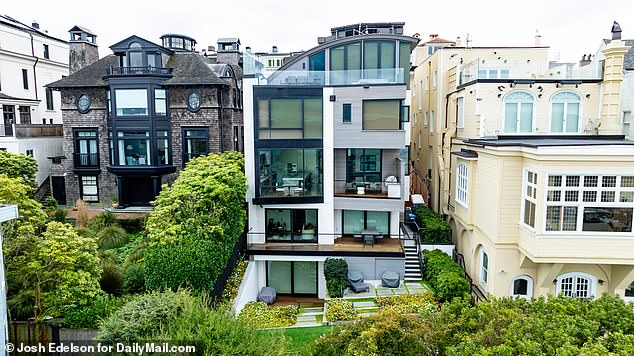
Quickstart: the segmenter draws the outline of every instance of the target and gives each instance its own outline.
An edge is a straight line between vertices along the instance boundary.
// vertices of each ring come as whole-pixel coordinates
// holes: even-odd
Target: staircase
[[[50,177],[47,177],[38,188],[35,192],[34,195],[35,200],[36,200],[45,206],[46,206],[47,202],[48,199],[52,196],[51,194]]]
[[[407,242],[404,246],[405,258],[405,271],[404,282],[418,282],[422,280],[421,267],[417,253],[417,248],[415,244],[408,245]],[[408,241],[414,241],[412,240],[405,240]]]

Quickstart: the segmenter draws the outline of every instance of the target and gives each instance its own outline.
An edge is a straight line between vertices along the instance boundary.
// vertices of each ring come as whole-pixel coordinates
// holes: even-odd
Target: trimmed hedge
[[[413,294],[408,294],[392,296],[380,297],[376,298],[377,305],[382,309],[389,309],[400,314],[425,314],[427,315],[432,313],[438,311],[438,306],[433,294],[426,292],[427,293]]]
[[[353,306],[352,302],[348,300],[339,298],[331,299],[327,302],[326,313],[326,319],[331,322],[336,321],[342,321],[357,320],[359,317]]]
[[[339,298],[343,297],[343,293],[348,284],[348,267],[347,263],[344,259],[336,258],[326,258],[324,265],[324,276],[326,280],[326,283],[329,296],[335,298]]]
[[[423,250],[425,266],[425,279],[435,291],[435,295],[438,300],[442,302],[449,301],[455,298],[469,298],[470,284],[464,276],[464,272],[457,264],[452,261],[451,257],[439,250]]]
[[[423,207],[416,209],[415,213],[418,225],[422,227],[421,236],[421,242],[426,243],[432,243],[439,244],[451,243],[451,229],[448,223],[439,215],[429,208]]]

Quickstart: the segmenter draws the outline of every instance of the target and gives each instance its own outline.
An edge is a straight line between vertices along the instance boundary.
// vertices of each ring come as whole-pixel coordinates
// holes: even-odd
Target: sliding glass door
[[[358,235],[364,230],[375,230],[386,236],[389,236],[389,230],[390,212],[369,211],[343,210],[343,219],[342,223],[344,235]]]
[[[279,294],[317,295],[317,262],[309,261],[267,261],[267,286],[275,288],[278,295]]]

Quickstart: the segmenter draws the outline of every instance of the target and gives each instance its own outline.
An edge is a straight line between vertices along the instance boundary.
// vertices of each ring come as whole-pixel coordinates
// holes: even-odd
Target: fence
[[[245,230],[238,240],[235,245],[232,253],[229,258],[223,271],[217,279],[213,289],[209,296],[215,301],[219,301],[222,297],[222,294],[226,286],[228,280],[237,264],[240,257],[245,256],[247,247],[247,243],[246,230]]]

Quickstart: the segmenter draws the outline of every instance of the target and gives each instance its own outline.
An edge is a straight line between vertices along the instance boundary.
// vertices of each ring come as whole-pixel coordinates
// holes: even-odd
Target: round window
[[[200,108],[201,102],[201,98],[199,93],[195,91],[191,91],[188,97],[187,101],[188,107],[191,111],[198,111]]]
[[[86,113],[89,109],[91,104],[91,100],[89,96],[86,94],[81,94],[77,100],[77,106],[78,110],[82,113]]]

